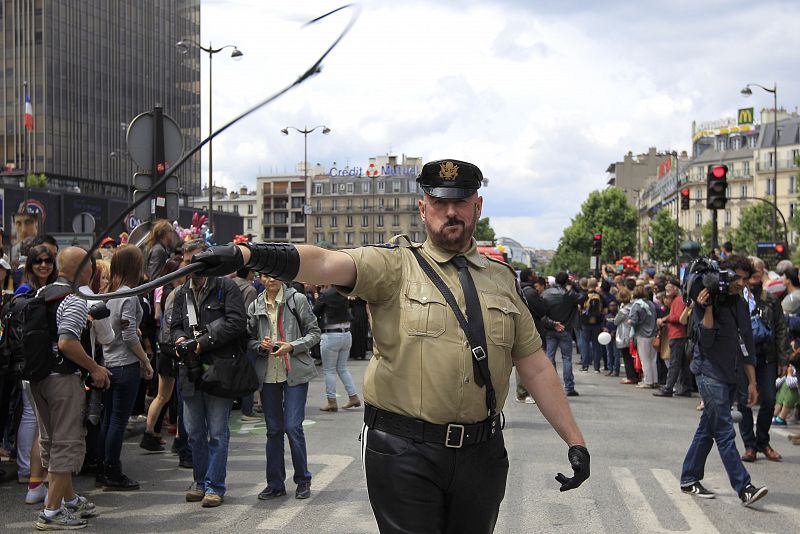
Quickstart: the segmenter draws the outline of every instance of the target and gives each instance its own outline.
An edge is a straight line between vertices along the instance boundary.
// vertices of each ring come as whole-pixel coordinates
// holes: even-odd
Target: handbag
[[[258,389],[260,385],[255,369],[244,355],[236,355],[231,358],[214,358],[214,363],[207,368],[197,388],[202,391],[218,397],[233,399],[250,395]]]
[[[641,373],[643,369],[640,357],[638,351],[634,342],[630,340],[629,345],[629,351],[634,363],[634,369],[636,373]]]
[[[656,351],[660,351],[661,345],[661,331],[659,331],[653,339],[652,342],[652,346]]]

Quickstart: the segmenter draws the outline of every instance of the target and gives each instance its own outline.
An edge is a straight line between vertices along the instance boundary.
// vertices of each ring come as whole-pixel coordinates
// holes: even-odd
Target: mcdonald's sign
[[[749,108],[738,109],[738,125],[749,124],[753,124],[754,120],[754,108]]]

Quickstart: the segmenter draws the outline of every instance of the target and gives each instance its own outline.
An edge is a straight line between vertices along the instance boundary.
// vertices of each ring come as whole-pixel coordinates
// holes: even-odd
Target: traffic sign
[[[72,221],[72,228],[75,233],[82,234],[91,234],[95,231],[96,223],[94,216],[88,212],[83,212],[76,214]]]
[[[126,136],[127,150],[131,157],[140,167],[148,170],[153,167],[153,111],[147,111],[134,118],[129,125]],[[163,117],[164,137],[164,154],[166,162],[171,164],[180,159],[183,154],[184,148],[183,138],[178,125],[172,118],[164,113]]]

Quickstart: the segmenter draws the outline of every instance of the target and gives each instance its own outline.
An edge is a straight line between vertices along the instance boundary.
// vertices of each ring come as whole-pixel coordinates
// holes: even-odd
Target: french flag
[[[25,111],[24,118],[25,126],[26,130],[30,132],[33,131],[34,125],[34,121],[33,110],[29,95],[26,94],[25,101]]]

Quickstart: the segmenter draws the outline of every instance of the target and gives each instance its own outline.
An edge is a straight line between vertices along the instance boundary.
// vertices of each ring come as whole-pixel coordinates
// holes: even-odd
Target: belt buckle
[[[463,444],[465,432],[465,426],[460,424],[448,424],[447,427],[446,437],[444,445],[449,448],[461,448]],[[451,441],[451,435],[454,430],[459,430],[459,436],[456,444]]]
[[[484,351],[483,347],[479,346],[472,349],[472,352],[476,360],[476,361],[480,361],[484,360],[487,356],[486,352]]]

